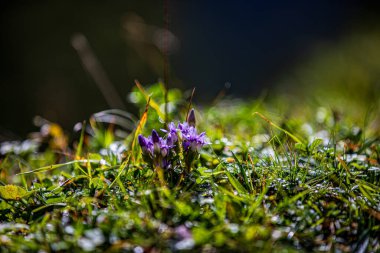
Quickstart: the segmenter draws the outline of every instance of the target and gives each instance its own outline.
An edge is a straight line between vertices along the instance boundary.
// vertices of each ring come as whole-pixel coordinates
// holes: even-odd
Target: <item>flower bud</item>
[[[138,141],[142,149],[143,153],[146,153],[147,151],[147,149],[148,143],[146,138],[140,134],[138,137]]]
[[[191,126],[195,127],[196,123],[195,114],[194,109],[191,109],[191,110],[187,118],[187,123]]]
[[[156,130],[153,130],[152,133],[152,139],[153,143],[159,143],[160,139],[160,138]]]
[[[138,141],[140,145],[142,148],[147,146],[146,138],[142,135],[140,134],[138,137]]]

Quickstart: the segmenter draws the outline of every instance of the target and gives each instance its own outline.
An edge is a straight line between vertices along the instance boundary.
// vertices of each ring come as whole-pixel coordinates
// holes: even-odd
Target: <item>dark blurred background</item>
[[[380,61],[379,17],[380,11],[379,1],[330,0],[294,1],[198,1],[194,0],[134,1],[116,1],[83,0],[47,1],[2,1],[0,5],[0,88],[0,132],[3,139],[22,137],[33,128],[32,119],[36,114],[72,130],[74,124],[88,118],[92,113],[112,107],[123,107],[130,112],[135,110],[127,101],[127,95],[137,78],[144,85],[154,83],[164,76],[164,63],[166,58],[170,64],[169,86],[184,89],[197,88],[195,100],[205,103],[212,100],[224,86],[230,87],[228,93],[238,97],[257,97],[265,91],[282,90],[298,92],[305,86],[314,87],[324,82],[329,88],[336,84],[338,88],[365,85],[371,87],[357,100],[364,100],[379,85]],[[121,97],[107,101],[107,97]]]

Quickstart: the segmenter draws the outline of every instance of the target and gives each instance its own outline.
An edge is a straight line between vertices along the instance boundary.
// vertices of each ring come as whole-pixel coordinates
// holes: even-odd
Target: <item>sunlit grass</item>
[[[91,119],[89,124],[83,124],[78,136],[64,146],[56,144],[56,140],[67,139],[66,134],[54,132],[41,133],[38,139],[32,138],[21,149],[22,143],[1,143],[0,200],[0,247],[3,252],[28,251],[165,252],[177,251],[232,252],[288,252],[301,251],[374,252],[380,249],[379,235],[380,231],[380,143],[378,125],[372,124],[377,115],[363,115],[362,120],[352,119],[349,111],[335,111],[322,105],[299,103],[279,98],[270,102],[258,101],[222,100],[212,107],[196,108],[198,129],[207,133],[210,143],[201,150],[200,155],[182,182],[160,181],[156,171],[142,160],[140,147],[134,144],[139,133],[148,134],[154,129],[164,128],[160,107],[164,101],[161,85],[149,87],[142,95],[137,87],[129,97],[141,110],[142,123],[133,122],[135,128],[131,128],[131,116],[117,112],[118,121]],[[184,121],[189,106],[181,92],[172,89],[169,93],[169,119],[176,121]],[[155,107],[146,110],[148,94],[152,94]],[[167,173],[182,174],[180,166]]]

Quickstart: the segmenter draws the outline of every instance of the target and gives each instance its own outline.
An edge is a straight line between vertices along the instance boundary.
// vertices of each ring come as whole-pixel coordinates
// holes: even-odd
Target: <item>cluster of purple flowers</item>
[[[182,149],[187,166],[191,163],[204,145],[207,144],[205,132],[198,134],[195,125],[195,114],[193,109],[192,109],[185,123],[178,123],[177,127],[173,122],[168,124],[168,130],[161,129],[166,134],[166,138],[160,137],[157,131],[153,129],[151,136],[145,137],[142,135],[138,135],[138,140],[143,152],[143,156],[145,160],[152,163],[154,167],[158,166],[164,169],[170,168],[173,164],[173,159],[180,151],[179,143],[182,143]]]

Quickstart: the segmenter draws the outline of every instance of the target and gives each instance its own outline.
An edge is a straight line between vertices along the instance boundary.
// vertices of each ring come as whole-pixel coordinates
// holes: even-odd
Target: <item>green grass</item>
[[[221,100],[212,106],[197,109],[198,129],[206,132],[211,144],[204,147],[189,172],[182,181],[177,180],[185,168],[178,167],[164,175],[164,182],[160,180],[157,172],[142,160],[139,145],[132,145],[137,135],[133,129],[145,134],[165,126],[159,118],[163,95],[162,87],[155,85],[145,92],[153,93],[151,100],[157,106],[148,109],[146,121],[139,124],[126,114],[118,113],[118,124],[104,124],[94,116],[87,125],[88,130],[66,136],[56,124],[46,124],[45,131],[23,143],[2,144],[3,155],[0,160],[0,252],[66,251],[117,252],[169,252],[176,251],[203,252],[304,252],[316,251],[329,252],[375,252],[380,250],[380,145],[378,115],[376,109],[370,113],[361,108],[363,117],[353,117],[351,111],[337,111],[326,106],[313,104],[298,104],[292,100],[278,98],[270,102],[257,101]],[[180,90],[170,90],[170,118],[176,122],[184,120],[188,106]],[[130,96],[144,113],[146,99],[136,88]],[[135,128],[130,128],[130,122],[134,123]]]

